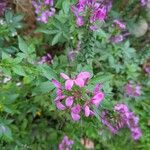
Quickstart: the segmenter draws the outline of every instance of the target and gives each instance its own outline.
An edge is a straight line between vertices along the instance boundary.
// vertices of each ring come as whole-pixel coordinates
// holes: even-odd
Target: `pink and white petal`
[[[77,78],[81,78],[85,80],[89,79],[91,77],[90,73],[85,71],[86,72],[82,72],[77,75]]]
[[[80,119],[80,115],[79,114],[71,113],[71,116],[74,121],[79,121]]]
[[[67,74],[61,73],[60,72],[61,77],[65,79],[66,80],[70,79],[69,76],[65,75]]]
[[[56,88],[61,88],[62,86],[60,85],[62,84],[57,81],[58,80],[52,79],[51,81],[54,85]]]
[[[81,78],[76,78],[75,80],[75,84],[80,87],[84,87],[85,83],[83,79]]]
[[[74,84],[74,81],[70,79],[66,81],[65,84],[65,89],[70,91],[72,88]]]
[[[90,114],[90,110],[89,106],[85,106],[84,110],[86,118],[87,116],[88,118]]]
[[[71,96],[67,98],[65,102],[65,103],[67,107],[71,107],[73,103],[73,97]]]
[[[75,106],[71,108],[71,112],[76,114],[80,113],[81,109],[81,106],[79,104],[75,105]]]
[[[67,108],[59,101],[58,101],[55,103],[57,108],[60,110],[65,110]]]
[[[104,93],[100,92],[99,93],[95,95],[92,99],[92,103],[96,105],[98,107],[100,103],[104,98]]]
[[[60,96],[58,97],[62,96],[62,90],[61,89],[57,89],[56,92],[57,96]]]

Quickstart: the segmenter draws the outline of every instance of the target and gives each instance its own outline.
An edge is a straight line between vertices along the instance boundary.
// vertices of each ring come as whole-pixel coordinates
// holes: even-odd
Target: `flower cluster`
[[[130,81],[127,85],[126,84],[124,90],[125,88],[125,92],[128,96],[133,97],[137,97],[141,95],[141,86],[139,85],[132,84],[134,83]]]
[[[107,1],[103,0],[79,0],[77,4],[75,5],[77,6],[71,6],[71,9],[74,14],[76,18],[76,23],[78,27],[83,26],[85,23],[86,17],[90,19],[87,21],[91,24],[90,27],[90,29],[94,29],[95,31],[96,27],[92,25],[92,24],[98,20],[100,21],[104,21],[107,16],[108,10],[109,12],[112,6],[112,1],[110,0]]]
[[[113,24],[115,28],[115,30],[117,30],[118,31],[119,29],[119,32],[126,29],[126,25],[119,20],[115,19],[117,20],[114,20]],[[115,35],[111,36],[110,41],[114,43],[118,43],[122,41],[123,41],[123,35],[121,34],[117,35]]]
[[[126,127],[128,127],[130,129],[132,136],[132,137],[134,140],[138,140],[142,135],[140,128],[138,126],[139,119],[138,117],[134,115],[134,113],[129,111],[128,106],[124,104],[117,104],[116,106],[115,104],[114,111],[117,113],[117,117],[114,117],[116,123],[114,124],[112,124],[109,118],[109,114],[110,115],[108,111],[103,111],[101,116],[102,120],[102,123],[108,127],[110,131],[114,134],[118,133],[119,129]]]
[[[69,110],[71,114],[72,119],[75,121],[81,120],[80,119],[80,115],[82,111],[87,118],[95,113],[92,110],[92,106],[94,105],[97,107],[99,107],[100,103],[104,98],[104,93],[100,90],[101,88],[101,84],[97,84],[95,87],[94,92],[89,92],[91,91],[86,90],[86,86],[90,78],[90,73],[88,72],[81,72],[74,78],[70,78],[70,77],[63,73],[60,74],[61,76],[65,81],[65,87],[62,86],[61,83],[54,79],[53,78],[52,82],[55,86],[57,89],[56,94],[57,92],[57,96],[55,100],[56,107],[60,110]]]
[[[34,1],[32,1],[32,3],[35,9],[35,13],[38,15],[37,20],[38,21],[40,22],[47,23],[50,16],[51,18],[55,13],[55,8],[53,6],[53,0],[44,0],[43,2],[39,1],[38,2]]]
[[[1,0],[0,3],[0,15],[1,17],[4,13],[7,7],[7,2],[5,0]]]
[[[145,6],[149,4],[150,4],[150,0],[140,0],[141,4],[141,6]]]
[[[51,54],[47,53],[46,55],[42,56],[41,60],[37,63],[41,64],[46,63],[51,64],[52,62],[52,58]]]
[[[72,145],[73,145],[74,141],[71,140],[67,137],[69,136],[64,136],[64,137],[60,144],[59,145],[59,150],[70,150]]]

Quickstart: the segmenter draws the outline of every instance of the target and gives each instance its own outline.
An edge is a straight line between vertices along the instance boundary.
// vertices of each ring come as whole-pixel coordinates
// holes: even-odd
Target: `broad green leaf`
[[[19,36],[18,35],[18,40],[19,48],[22,52],[27,53],[28,49],[28,47],[24,40]]]
[[[17,75],[24,76],[25,76],[25,74],[24,70],[22,66],[17,65],[17,66],[12,67],[13,72],[17,74]]]

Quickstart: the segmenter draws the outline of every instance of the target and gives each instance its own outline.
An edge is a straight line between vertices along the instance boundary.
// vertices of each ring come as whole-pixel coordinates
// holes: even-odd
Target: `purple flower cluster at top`
[[[71,150],[71,146],[73,145],[74,141],[71,140],[67,137],[69,136],[64,136],[64,137],[60,144],[59,145],[59,150]]]
[[[98,108],[101,102],[104,98],[104,93],[100,90],[101,88],[101,84],[98,84],[96,85],[93,93],[91,91],[90,95],[93,97],[88,100],[89,91],[86,91],[86,87],[87,83],[90,78],[90,73],[88,72],[81,72],[74,78],[73,79],[63,73],[61,73],[61,76],[64,80],[65,78],[65,87],[62,86],[57,80],[53,79],[52,82],[55,86],[57,90],[56,91],[57,96],[55,100],[55,104],[58,109],[61,110],[69,110],[71,114],[72,119],[75,121],[81,120],[80,119],[80,115],[83,110],[85,116],[88,117],[91,115],[95,114],[94,113],[92,110],[92,105],[94,105]],[[84,90],[84,94],[83,92]]]
[[[109,120],[107,116],[109,116],[109,113],[106,111],[102,112],[102,117],[101,115],[102,120],[102,123],[108,127],[110,131],[114,134],[118,133],[119,129],[126,127],[128,127],[130,129],[132,137],[134,140],[138,140],[142,135],[141,130],[138,126],[139,119],[138,117],[134,115],[134,113],[129,111],[128,106],[124,104],[117,104],[116,106],[115,104],[114,111],[118,113],[119,117],[116,118],[117,124],[113,125],[112,124],[110,120]]]
[[[150,4],[150,0],[140,0],[141,4],[141,6],[146,6],[149,2]]]
[[[5,0],[1,0],[0,3],[0,15],[1,17],[4,13],[6,9],[7,5],[6,1]]]
[[[137,97],[141,95],[141,86],[139,85],[132,84],[134,83],[130,81],[127,85],[126,84],[124,90],[125,88],[125,92],[128,96],[133,97]]]
[[[104,21],[107,16],[108,10],[109,12],[112,6],[112,0],[107,1],[103,0],[78,0],[78,4],[77,2],[76,6],[71,6],[71,9],[74,14],[76,17],[76,23],[78,27],[83,26],[85,23],[85,19],[86,17],[90,19],[88,20],[91,24],[92,27],[92,23],[96,22],[97,20],[102,21]],[[90,28],[95,30],[95,28],[91,27]]]
[[[40,64],[46,63],[51,64],[52,62],[52,56],[48,53],[44,56],[42,56],[41,60],[37,63]]]
[[[48,22],[49,17],[52,17],[55,13],[55,8],[53,7],[54,3],[53,5],[53,0],[45,0],[42,2],[43,1],[38,1],[38,2],[34,0],[33,2],[32,0],[32,3],[35,9],[35,13],[38,15],[37,20],[41,22],[46,23]]]

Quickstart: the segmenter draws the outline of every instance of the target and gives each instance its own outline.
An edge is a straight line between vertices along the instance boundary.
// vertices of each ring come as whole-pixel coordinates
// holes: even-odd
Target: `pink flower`
[[[71,116],[74,121],[76,121],[80,120],[80,115],[79,114],[81,110],[81,106],[78,104],[76,105],[75,106],[71,108]]]
[[[72,88],[74,84],[75,84],[80,87],[84,87],[87,81],[90,77],[90,74],[87,72],[82,72],[78,75],[77,76],[75,79],[70,79],[70,77],[63,73],[60,74],[62,78],[64,78],[66,80],[65,85],[65,89],[70,91]]]
[[[127,95],[131,97],[137,97],[141,95],[141,86],[139,85],[132,84],[134,83],[131,81],[129,83],[125,85],[125,88],[124,88]]]

